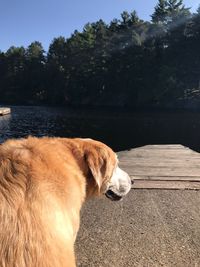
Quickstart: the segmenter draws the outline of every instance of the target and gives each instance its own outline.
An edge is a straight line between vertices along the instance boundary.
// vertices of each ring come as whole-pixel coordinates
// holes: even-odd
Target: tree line
[[[184,4],[182,0],[159,0],[151,17],[151,21],[144,21],[138,17],[136,11],[130,12],[124,11],[121,15],[121,19],[114,19],[107,25],[102,19],[94,23],[87,23],[81,32],[75,30],[70,38],[60,37],[54,39],[50,45],[46,53],[39,41],[32,42],[27,48],[11,46],[6,52],[0,52],[0,102],[12,104],[34,104],[84,106],[105,106],[135,108],[170,107],[181,107],[193,103],[199,99],[200,104],[200,6],[194,14]]]

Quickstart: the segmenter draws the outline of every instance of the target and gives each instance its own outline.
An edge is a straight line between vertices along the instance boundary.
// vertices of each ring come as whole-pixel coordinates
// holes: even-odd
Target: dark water
[[[110,146],[116,151],[123,150],[148,144],[182,144],[190,147],[198,151],[200,150],[200,113],[166,113],[162,112],[158,113],[142,113],[114,111],[74,110],[59,108],[35,107],[12,107],[12,114],[6,116],[0,117],[0,143],[9,138],[14,138],[23,137],[28,135],[41,136],[79,137],[90,137],[104,142]]]

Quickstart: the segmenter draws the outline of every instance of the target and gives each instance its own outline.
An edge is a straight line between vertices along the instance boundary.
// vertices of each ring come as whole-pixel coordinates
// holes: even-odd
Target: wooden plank
[[[175,166],[173,167],[166,167],[168,166],[161,168],[160,166],[159,168],[155,167],[144,167],[146,166],[139,168],[133,168],[130,166],[119,165],[123,168],[121,169],[123,169],[129,173],[129,175],[133,175],[140,176],[138,175],[151,176],[184,176],[182,177],[189,176],[200,176],[200,168],[179,168]]]
[[[189,149],[189,148],[184,146],[180,144],[168,144],[170,145],[162,144],[157,145],[153,144],[155,145],[148,145],[140,147],[138,148],[141,149],[147,149],[145,148],[150,149],[160,149],[158,150],[163,149]]]
[[[135,171],[136,170],[142,171],[143,169],[146,173],[147,169],[150,171],[157,169],[163,170],[165,171],[172,170],[176,171],[176,170],[180,171],[178,170],[190,171],[186,169],[190,168],[191,171],[195,170],[200,171],[200,163],[199,165],[185,164],[167,164],[165,165],[161,163],[158,163],[157,166],[155,162],[151,165],[141,165],[143,164],[137,165],[125,163],[120,163],[120,165],[123,169],[124,168],[131,170],[130,169]]]
[[[185,156],[189,157],[194,156],[200,157],[199,153],[188,149],[178,151],[175,149],[166,150],[168,149],[159,150],[151,149],[139,150],[139,149],[136,151],[130,151],[125,154],[125,156],[144,157],[158,157],[163,156],[161,157],[167,156],[165,157],[175,158],[181,156]],[[119,155],[122,156],[124,155]]]
[[[125,151],[119,151],[119,153],[127,152],[129,151],[141,149],[141,150],[144,149],[164,149],[179,148],[177,149],[181,148],[179,149],[189,148],[181,144],[149,144],[147,145],[146,145],[134,148],[131,148]]]
[[[179,181],[159,181],[151,180],[153,181],[145,180],[135,180],[135,182],[132,187],[134,189],[168,189],[173,190],[171,189],[184,190],[200,190],[200,182]]]
[[[143,159],[139,160],[137,159],[132,162],[130,161],[124,161],[120,163],[120,166],[123,167],[132,167],[133,169],[137,168],[146,167],[150,167],[155,168],[153,167],[159,168],[157,167],[163,168],[168,167],[187,168],[200,168],[200,160],[193,160],[191,159],[190,161],[182,160],[169,160],[157,161],[148,160],[150,161]]]
[[[178,144],[176,145],[161,144],[159,145],[147,145],[134,148],[128,149],[130,150],[122,151],[117,152],[120,153],[124,153],[136,151],[153,150],[172,150],[170,149],[175,150],[189,150],[191,149],[183,145]]]
[[[150,180],[161,181],[194,181],[198,182],[199,181],[200,183],[200,176],[142,176],[130,175],[131,179],[136,180],[148,180],[152,181]]]
[[[142,175],[138,176],[134,175],[130,175],[131,179],[136,180],[148,180],[153,181],[151,180],[160,181],[187,181],[196,182],[200,182],[200,176],[144,176]]]
[[[0,110],[0,116],[10,114],[11,113],[11,109],[9,108],[1,107]]]
[[[200,155],[199,153],[195,154],[183,154],[185,153],[179,154],[164,152],[162,155],[161,153],[155,154],[148,152],[147,153],[133,154],[132,155],[130,154],[122,155],[118,156],[119,161],[129,161],[134,162],[133,160],[141,159],[152,160],[159,160],[159,161],[163,159],[164,160],[183,160],[190,161],[192,157],[192,159],[200,160]]]
[[[131,177],[135,182],[133,188],[166,189],[191,189],[200,190],[200,153],[193,151],[190,149],[181,145],[150,145],[138,148],[135,148],[128,151],[123,151],[118,153],[121,168],[128,172]]]
[[[184,164],[186,163],[190,164],[194,163],[200,165],[200,157],[198,158],[193,156],[191,157],[187,157],[179,158],[181,157],[175,158],[170,158],[166,157],[158,158],[149,158],[141,157],[143,158],[132,157],[121,159],[119,159],[121,165],[122,164],[129,164],[136,165],[136,164],[140,165],[156,163],[170,164],[174,163],[175,164],[179,164],[184,162]]]
[[[151,161],[159,160],[159,161],[163,159],[164,160],[182,160],[191,161],[191,159],[200,160],[200,155],[198,154],[183,155],[183,154],[176,155],[176,156],[165,153],[165,156],[161,155],[162,154],[154,155],[145,155],[147,156],[141,155],[129,155],[129,154],[121,156],[121,154],[118,158],[120,162],[125,161],[133,162],[138,159],[139,160],[153,160]]]
[[[172,153],[179,154],[191,154],[196,153],[194,154],[199,154],[198,152],[194,151],[189,148],[182,145],[170,146],[172,145],[149,145],[145,146],[132,149],[126,151],[122,151],[118,152],[118,155],[121,156],[124,154],[125,155],[131,155],[142,154],[146,156],[145,152],[146,153],[152,153],[158,155],[156,154],[162,153],[162,154],[166,152],[170,154]]]

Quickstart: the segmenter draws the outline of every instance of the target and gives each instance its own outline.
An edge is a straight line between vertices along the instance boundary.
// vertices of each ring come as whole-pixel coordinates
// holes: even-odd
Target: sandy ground
[[[178,190],[158,190],[132,189],[123,201],[117,202],[112,202],[104,197],[91,200],[82,208],[81,225],[76,244],[77,266],[82,267],[157,267],[161,266],[170,267],[174,266],[179,267],[200,267],[200,191]]]

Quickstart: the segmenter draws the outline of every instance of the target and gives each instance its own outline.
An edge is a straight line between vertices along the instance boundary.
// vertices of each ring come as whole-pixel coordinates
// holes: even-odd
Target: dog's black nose
[[[116,194],[116,193],[111,190],[109,190],[105,193],[106,197],[107,197],[112,200],[115,201],[117,201],[121,199],[123,197]]]
[[[135,184],[134,183],[134,180],[131,180],[131,185]]]

